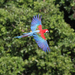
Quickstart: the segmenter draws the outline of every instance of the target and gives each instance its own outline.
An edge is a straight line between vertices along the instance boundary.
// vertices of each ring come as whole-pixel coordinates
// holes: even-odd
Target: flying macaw
[[[35,16],[34,16],[31,23],[31,29],[32,31],[28,33],[23,33],[23,35],[14,37],[16,38],[20,38],[29,36],[33,36],[36,42],[41,49],[44,49],[42,50],[46,52],[47,50],[47,52],[51,50],[50,49],[47,42],[45,37],[44,34],[44,33],[49,32],[48,29],[42,29],[41,16],[39,18],[39,14]]]

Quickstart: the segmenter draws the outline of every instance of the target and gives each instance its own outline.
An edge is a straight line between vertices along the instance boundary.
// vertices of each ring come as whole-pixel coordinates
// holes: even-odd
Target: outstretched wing
[[[50,49],[46,40],[41,37],[40,37],[36,32],[33,36],[36,42],[41,49],[44,49],[42,50],[46,52],[50,51]]]
[[[36,30],[39,25],[43,25],[41,23],[41,15],[39,18],[39,14],[35,16],[34,16],[31,23],[31,30],[34,31]]]

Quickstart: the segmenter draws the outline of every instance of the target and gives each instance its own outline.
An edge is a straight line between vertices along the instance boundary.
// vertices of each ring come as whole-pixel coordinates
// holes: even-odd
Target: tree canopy
[[[70,75],[75,74],[75,34],[74,29],[71,28],[70,25],[65,22],[64,17],[64,12],[59,10],[61,0],[60,2],[57,2],[57,0],[1,0],[0,3],[0,75]],[[49,34],[45,34],[47,41],[51,50],[50,52],[46,53],[39,48],[35,41],[33,37],[28,37],[17,39],[13,38],[16,36],[23,35],[21,34],[26,33],[30,31],[31,29],[30,30],[31,23],[33,16],[38,15],[36,14],[42,15],[42,25],[43,29],[47,29],[49,30]],[[62,4],[65,1],[63,0]],[[66,9],[69,11],[71,10]]]

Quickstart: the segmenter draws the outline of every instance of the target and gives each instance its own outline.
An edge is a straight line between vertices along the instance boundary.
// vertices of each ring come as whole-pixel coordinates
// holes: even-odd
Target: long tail
[[[28,33],[24,33],[23,35],[14,37],[15,38],[20,38],[30,36],[34,35],[33,34],[32,32]]]
[[[40,31],[38,30],[35,31],[27,33],[23,33],[23,35],[14,37],[15,38],[20,38],[29,36],[33,36],[33,33],[36,33]]]

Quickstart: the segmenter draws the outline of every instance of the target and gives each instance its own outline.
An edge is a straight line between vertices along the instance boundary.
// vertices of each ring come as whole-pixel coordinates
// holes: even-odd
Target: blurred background
[[[0,0],[0,75],[75,75],[75,0]],[[49,34],[46,33],[45,36],[51,50],[50,52],[46,53],[41,49],[38,46],[33,38],[34,37],[28,37],[17,39],[13,38],[16,36],[23,35],[21,34],[26,33],[30,31],[31,23],[33,16],[38,15],[36,14],[42,15],[42,25],[43,29],[47,29],[49,30]]]

